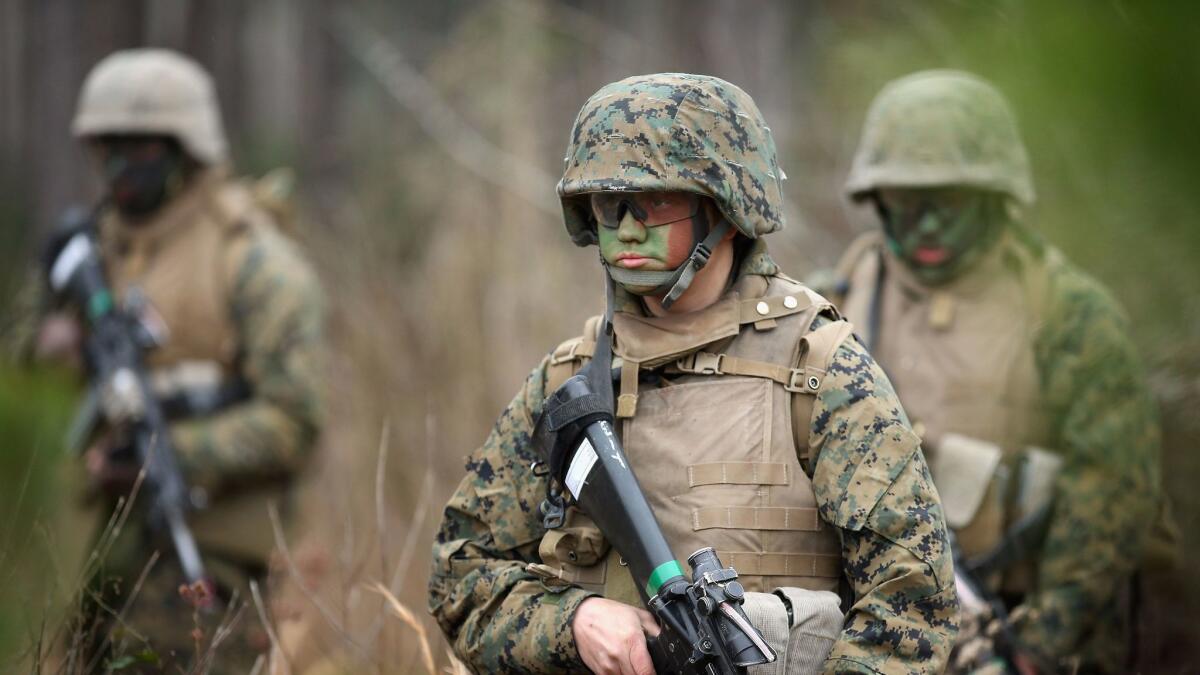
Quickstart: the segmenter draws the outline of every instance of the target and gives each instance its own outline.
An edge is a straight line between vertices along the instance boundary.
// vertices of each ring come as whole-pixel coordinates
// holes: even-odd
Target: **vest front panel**
[[[996,444],[1005,456],[992,482],[978,487],[987,492],[970,524],[957,531],[959,543],[968,559],[986,553],[998,545],[1015,518],[1010,502],[1016,491],[1015,478],[1022,451],[1029,447],[1052,448],[1052,416],[1041,394],[1032,341],[1041,324],[1031,308],[1030,291],[1014,263],[1012,243],[1005,240],[964,277],[939,288],[922,288],[897,260],[875,249],[864,255],[850,279],[850,291],[842,307],[857,326],[869,327],[872,302],[879,302],[879,335],[868,335],[871,351],[894,385],[915,429],[920,433],[931,466],[939,464],[937,454],[943,437],[951,433]],[[876,274],[885,273],[880,299],[875,300]],[[954,476],[935,476],[936,483],[960,479]]]

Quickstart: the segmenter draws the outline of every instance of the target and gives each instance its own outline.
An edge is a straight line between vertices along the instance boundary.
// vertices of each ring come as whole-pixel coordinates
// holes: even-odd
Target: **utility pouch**
[[[941,499],[947,525],[955,531],[957,540],[963,553],[968,559],[991,550],[1002,538],[1006,524],[1006,499],[1008,484],[1008,469],[1003,460],[1003,450],[996,444],[953,433],[946,433],[934,452],[930,453],[930,471]]]
[[[539,555],[543,562],[528,565],[527,570],[543,579],[549,585],[578,585],[586,587],[604,584],[605,578],[605,565],[601,564],[610,549],[610,545],[590,517],[574,506],[569,506],[566,511],[566,519],[561,527],[546,531],[539,545]]]
[[[792,587],[777,588],[773,593],[747,592],[744,608],[748,617],[777,655],[776,662],[754,666],[748,669],[748,675],[771,675],[816,674],[822,672],[825,659],[841,631],[843,620],[838,594],[828,591],[816,591]]]
[[[1054,486],[1063,462],[1062,457],[1048,450],[1030,446],[1023,451],[1018,472],[1018,481],[1014,509],[1013,520],[1016,521],[1038,512],[1050,505],[1054,498]]]
[[[1001,497],[1003,489],[996,495],[989,495],[989,486],[997,476],[1004,452],[998,445],[953,433],[945,433],[935,452],[930,453],[930,470],[941,499],[947,524],[953,529],[959,530],[968,526],[975,518],[990,497]]]

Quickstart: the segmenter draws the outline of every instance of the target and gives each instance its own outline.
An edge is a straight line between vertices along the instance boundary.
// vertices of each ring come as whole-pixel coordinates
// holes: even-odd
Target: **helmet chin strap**
[[[679,267],[672,271],[649,271],[633,270],[612,266],[605,261],[604,265],[608,275],[612,280],[625,286],[653,286],[654,290],[646,295],[664,294],[661,302],[664,309],[669,309],[690,286],[696,275],[707,263],[714,249],[729,229],[730,223],[725,217],[702,238],[702,234],[707,225],[707,218],[702,209],[694,220],[693,240],[694,244],[691,254]]]

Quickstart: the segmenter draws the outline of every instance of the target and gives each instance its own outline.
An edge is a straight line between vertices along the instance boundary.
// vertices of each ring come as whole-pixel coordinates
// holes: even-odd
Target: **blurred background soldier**
[[[923,457],[888,380],[827,301],[782,273],[769,255],[762,236],[783,228],[782,178],[772,136],[752,99],[736,85],[708,76],[663,74],[629,78],[604,87],[590,98],[576,118],[559,191],[567,230],[577,246],[596,245],[613,289],[614,352],[621,362],[616,414],[628,458],[678,560],[705,546],[715,546],[723,562],[736,568],[749,593],[745,611],[773,644],[780,659],[753,672],[935,672],[942,667],[956,632],[957,603],[943,518]],[[479,451],[468,460],[467,474],[448,503],[435,546],[429,606],[458,655],[478,672],[651,672],[645,637],[659,631],[620,556],[585,513],[571,505],[558,527],[542,520],[554,503],[529,436],[546,398],[596,352],[598,316],[575,338],[560,345],[534,369]]]
[[[853,243],[839,266],[835,298],[893,382],[920,436],[962,556],[958,572],[971,574],[1013,611],[1005,631],[978,625],[989,641],[1008,642],[1021,669],[1050,673],[1073,661],[1087,671],[1124,672],[1130,641],[1130,581],[1159,505],[1159,433],[1155,410],[1124,313],[1101,285],[1074,267],[1031,228],[1024,217],[1034,201],[1028,158],[1008,104],[994,88],[969,73],[931,70],[899,79],[883,89],[870,109],[846,187],[852,201],[872,204],[882,227]],[[956,652],[956,671],[987,665],[991,652],[975,646]],[[964,635],[974,619],[964,596]]]
[[[67,658],[87,672],[118,654],[138,654],[137,661],[164,670],[215,664],[214,672],[246,673],[269,644],[252,607],[247,613],[250,580],[264,580],[273,539],[267,504],[273,499],[286,514],[287,487],[314,445],[320,425],[318,370],[322,355],[322,310],[318,284],[309,266],[249,185],[230,179],[227,148],[212,81],[199,64],[167,50],[141,49],[114,53],[97,64],[84,83],[73,127],[102,177],[107,193],[92,222],[116,302],[138,316],[158,344],[145,354],[153,387],[171,422],[171,435],[195,508],[187,515],[218,597],[217,611],[192,614],[193,599],[182,593],[180,565],[164,535],[148,527],[145,514],[135,508],[92,580]],[[128,493],[140,467],[130,456],[121,426],[103,423],[83,442],[92,495],[111,510],[117,498]],[[81,330],[72,306],[50,310],[40,323],[35,348],[38,356],[76,358]]]

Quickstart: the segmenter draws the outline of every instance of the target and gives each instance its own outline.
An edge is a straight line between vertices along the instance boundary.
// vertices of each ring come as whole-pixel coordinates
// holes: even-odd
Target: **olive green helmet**
[[[635,76],[604,86],[584,104],[574,123],[565,160],[565,172],[556,189],[562,201],[566,228],[575,244],[584,246],[597,243],[596,225],[588,203],[588,193],[607,191],[685,191],[712,198],[729,222],[744,236],[754,238],[784,228],[781,179],[773,137],[752,98],[737,86],[716,77],[674,73]]]
[[[1028,157],[1009,104],[998,90],[977,76],[954,70],[932,70],[915,73],[889,83],[874,100],[866,119],[860,143],[845,188],[850,198],[858,202],[878,188],[912,188],[960,185],[1007,194],[1021,204],[1029,207],[1035,200]]]
[[[229,157],[212,79],[196,62],[178,53],[163,49],[134,49],[116,52],[104,58],[91,71],[84,82],[71,132],[80,139],[109,134],[160,134],[176,138],[189,156],[202,163],[210,165],[224,163]]]

